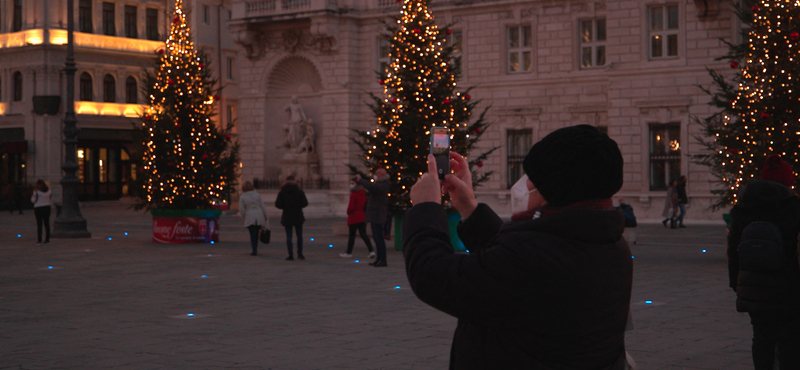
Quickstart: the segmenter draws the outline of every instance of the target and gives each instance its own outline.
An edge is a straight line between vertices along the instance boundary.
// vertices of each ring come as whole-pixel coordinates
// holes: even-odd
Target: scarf
[[[512,216],[512,222],[523,221],[527,221],[539,218],[547,217],[556,214],[577,210],[596,210],[611,209],[613,206],[611,199],[602,199],[598,200],[592,200],[582,201],[561,207],[545,206],[535,210],[529,210],[517,213]]]

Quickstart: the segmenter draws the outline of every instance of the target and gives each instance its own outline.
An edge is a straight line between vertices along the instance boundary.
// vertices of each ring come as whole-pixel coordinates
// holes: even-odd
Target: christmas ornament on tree
[[[453,48],[451,41],[445,34],[450,34],[449,30],[441,32],[428,8],[428,0],[404,0],[400,18],[393,24],[389,24],[386,39],[391,45],[389,55],[391,62],[385,71],[378,72],[383,89],[383,96],[372,95],[373,102],[370,106],[375,114],[377,126],[364,130],[354,130],[356,137],[351,139],[361,150],[361,163],[370,173],[380,168],[386,169],[391,178],[390,207],[391,212],[399,212],[411,207],[409,196],[410,188],[426,170],[431,126],[448,127],[451,137],[451,150],[466,156],[471,169],[498,148],[491,148],[476,156],[469,155],[475,150],[483,128],[489,127],[484,119],[486,108],[476,120],[471,114],[478,102],[470,101],[467,91],[458,91],[456,83],[461,74],[457,63],[451,63]],[[473,185],[477,186],[487,180],[491,172],[481,173],[473,172]],[[350,168],[353,173],[367,174],[351,163]]]
[[[203,67],[207,64],[205,57],[194,49],[182,7],[184,1],[176,0],[175,13],[166,47],[158,50],[154,74],[148,74],[147,92],[150,104],[142,114],[139,133],[142,138],[142,143],[140,168],[144,170],[137,180],[141,185],[136,209],[212,209],[212,199],[227,199],[234,190],[239,160],[239,145],[228,140],[233,125],[220,128],[211,119],[215,114],[215,107],[210,96],[216,93],[216,82]]]
[[[709,166],[712,173],[721,183],[721,189],[713,190],[720,198],[711,206],[716,209],[735,204],[738,194],[747,182],[761,178],[760,174],[767,157],[772,154],[778,154],[791,165],[796,173],[800,170],[800,110],[797,105],[800,100],[800,51],[794,44],[797,24],[796,20],[800,19],[800,3],[795,1],[775,0],[744,0],[737,11],[743,23],[751,26],[743,32],[741,45],[731,45],[730,53],[718,59],[730,59],[730,66],[737,69],[731,83],[714,71],[710,71],[716,90],[704,90],[712,96],[711,104],[721,110],[702,120],[704,132],[710,140],[703,140],[702,144],[709,150],[707,154],[695,156],[699,163]]]

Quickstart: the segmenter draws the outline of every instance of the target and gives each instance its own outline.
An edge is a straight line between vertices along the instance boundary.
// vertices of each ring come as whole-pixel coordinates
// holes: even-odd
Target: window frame
[[[506,26],[505,38],[506,52],[506,74],[512,74],[529,73],[533,72],[534,66],[533,39],[533,27],[529,24],[519,24],[517,25],[510,25]],[[513,70],[512,55],[516,55],[518,64],[521,67],[517,70]],[[530,61],[528,69],[524,69],[524,56],[526,53],[530,56]],[[512,46],[512,33],[515,33],[518,41],[518,46]],[[528,29],[527,39],[525,39],[525,30]],[[524,45],[526,40],[529,45]]]
[[[103,102],[112,103],[116,103],[116,78],[110,74],[106,74],[103,78]]]
[[[136,78],[132,76],[128,76],[125,82],[125,102],[128,104],[138,104],[139,91],[138,88],[138,82]]]
[[[457,68],[461,70],[463,76],[463,68],[464,36],[464,32],[461,30],[451,30],[451,33],[447,39],[448,45],[453,48],[450,61],[452,70],[455,71]]]
[[[158,27],[158,9],[152,8],[146,8],[145,14],[146,34],[146,39],[154,41],[160,41],[160,37]]]
[[[377,53],[377,69],[382,80],[388,76],[386,70],[390,68],[392,61],[392,59],[389,54],[391,53],[391,42],[384,36],[380,36],[376,44]],[[384,55],[384,47],[387,52]]]
[[[681,147],[682,143],[681,134],[682,128],[680,122],[671,122],[667,123],[653,123],[649,125],[648,134],[648,161],[650,170],[649,179],[649,191],[666,191],[672,178],[676,180],[681,174],[682,158]],[[672,142],[677,142],[677,149],[672,149]],[[663,145],[658,145],[656,141],[663,142]],[[663,139],[658,138],[663,134]],[[663,184],[658,182],[663,180]]]
[[[203,4],[202,7],[203,14],[202,15],[204,24],[210,24],[211,22],[211,10],[209,5]]]
[[[592,18],[583,18],[578,20],[578,41],[579,46],[578,55],[578,64],[580,69],[587,69],[600,68],[607,65],[607,44],[608,40],[607,33],[607,21],[606,17],[596,17]],[[584,26],[585,22],[591,22],[591,30],[590,41],[586,41],[584,33]],[[589,49],[591,53],[591,60],[588,66],[584,64],[585,58],[585,49]],[[601,47],[603,51],[603,62],[601,65],[598,60],[599,58],[598,51]],[[603,27],[603,36],[602,41],[600,38],[599,25],[599,21],[602,21]]]
[[[137,20],[138,16],[138,7],[133,5],[124,5],[124,13],[125,35],[128,38],[138,38],[138,24]]]
[[[506,130],[506,181],[507,189],[509,189],[525,174],[522,165],[524,159],[533,143],[533,130],[530,128],[522,128],[518,129],[510,129]],[[519,143],[513,139],[518,137],[525,142]]]
[[[23,82],[24,80],[21,71],[15,71],[12,75],[12,97],[13,101],[23,101],[23,90],[24,86]]]
[[[83,72],[79,77],[79,85],[78,83],[79,92],[78,96],[80,101],[93,101],[93,79],[91,75],[87,72]]]
[[[102,21],[103,35],[112,36],[116,36],[115,11],[116,6],[115,3],[103,2],[102,5]]]
[[[85,33],[93,33],[92,0],[79,0],[79,6],[78,23],[79,31]]]
[[[234,68],[235,61],[233,57],[227,57],[226,60],[226,78],[230,81],[235,81]]]
[[[646,20],[647,38],[647,48],[648,58],[652,60],[675,59],[680,57],[681,9],[678,3],[666,3],[668,4],[650,5],[647,6],[647,16]],[[661,30],[654,30],[653,13],[655,9],[661,9]],[[660,55],[654,55],[654,37],[661,40]],[[670,8],[674,8],[676,13],[675,28],[671,28],[670,19]],[[670,56],[670,38],[674,36],[675,46],[675,54]]]

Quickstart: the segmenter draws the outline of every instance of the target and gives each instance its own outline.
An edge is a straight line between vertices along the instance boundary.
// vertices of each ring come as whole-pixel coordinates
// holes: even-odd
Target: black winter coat
[[[731,222],[727,248],[729,275],[729,284],[737,293],[737,310],[741,312],[759,312],[770,313],[791,312],[800,313],[800,269],[797,256],[798,238],[800,231],[800,200],[792,190],[775,181],[756,180],[747,184],[740,194],[738,202],[731,210]],[[785,263],[783,275],[739,271],[739,261],[738,248],[744,228],[755,221],[767,221],[775,223],[781,230],[785,251]]]
[[[305,220],[302,208],[306,207],[308,203],[305,193],[296,184],[287,184],[282,188],[277,197],[275,204],[276,207],[283,210],[281,220],[281,224],[284,226],[293,225],[291,226],[301,225]]]
[[[405,214],[402,224],[407,275],[413,291],[422,301],[458,319],[450,356],[450,369],[621,369],[625,357],[624,334],[629,310],[632,281],[632,264],[631,253],[623,237],[624,219],[620,210],[582,210],[568,211],[539,219],[504,225],[501,219],[485,204],[480,204],[473,214],[459,226],[458,231],[470,254],[456,254],[450,246],[447,216],[440,205],[430,202],[417,205]]]
[[[362,178],[357,182],[367,190],[368,194],[368,199],[366,207],[366,220],[364,221],[374,224],[385,224],[388,212],[389,193],[391,186],[390,180],[386,179],[382,181],[378,181],[372,182],[367,179]]]

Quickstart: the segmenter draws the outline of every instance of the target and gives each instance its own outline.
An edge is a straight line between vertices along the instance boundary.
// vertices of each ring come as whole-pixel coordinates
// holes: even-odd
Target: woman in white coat
[[[239,200],[239,215],[244,218],[244,226],[249,230],[252,250],[251,256],[257,256],[257,249],[259,238],[259,230],[267,224],[268,220],[267,210],[259,193],[255,191],[252,182],[246,181],[242,187],[242,194]]]

